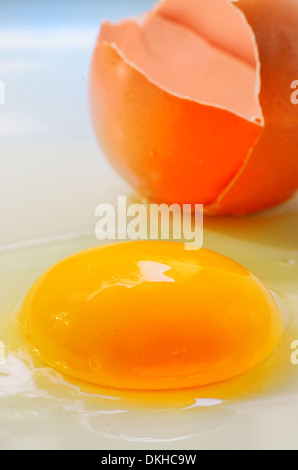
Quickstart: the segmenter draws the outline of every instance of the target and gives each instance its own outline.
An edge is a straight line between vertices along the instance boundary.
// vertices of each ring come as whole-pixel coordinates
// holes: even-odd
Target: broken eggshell
[[[288,199],[298,189],[298,134],[297,130],[298,108],[291,103],[291,83],[298,75],[298,3],[294,0],[241,0],[234,2],[222,0],[163,0],[149,13],[114,24],[104,22],[93,55],[90,80],[90,103],[92,119],[96,135],[107,157],[116,170],[144,197],[156,202],[188,204],[202,203],[208,214],[245,214],[269,208]]]

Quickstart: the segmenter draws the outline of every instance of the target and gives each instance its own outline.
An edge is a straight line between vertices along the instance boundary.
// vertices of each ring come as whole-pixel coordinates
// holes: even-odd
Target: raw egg
[[[107,245],[81,252],[62,261],[45,273],[33,286],[25,298],[18,317],[19,324],[33,350],[45,363],[70,377],[102,386],[134,390],[156,390],[179,389],[204,385],[227,380],[244,373],[260,364],[271,354],[279,342],[284,330],[284,318],[273,295],[254,275],[234,261],[208,250],[186,251],[182,243],[150,241],[141,241]]]
[[[158,202],[189,204],[202,203],[209,214],[245,214],[271,207],[289,198],[298,188],[297,130],[298,108],[291,101],[291,84],[298,76],[298,3],[294,0],[264,0],[260,1],[240,0],[234,3],[226,0],[163,0],[151,11],[138,18],[129,19],[115,24],[106,21],[102,26],[93,57],[90,80],[90,104],[95,133],[109,160],[119,173],[145,198]]]

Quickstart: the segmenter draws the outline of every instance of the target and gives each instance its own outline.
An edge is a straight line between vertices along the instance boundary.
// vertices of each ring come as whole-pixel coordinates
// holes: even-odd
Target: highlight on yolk
[[[284,330],[284,318],[272,294],[256,277],[243,267],[231,260],[209,250],[185,251],[183,243],[148,241],[113,244],[99,247],[82,252],[66,259],[53,267],[38,280],[28,293],[20,310],[18,319],[25,336],[42,361],[70,377],[102,386],[134,390],[154,390],[177,389],[199,386],[223,381],[244,373],[258,365],[270,355],[279,342]]]

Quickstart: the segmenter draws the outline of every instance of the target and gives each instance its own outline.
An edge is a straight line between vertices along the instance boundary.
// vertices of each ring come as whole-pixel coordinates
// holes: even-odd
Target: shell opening
[[[226,109],[254,122],[262,122],[262,113],[258,99],[259,87],[257,58],[258,54],[253,34],[240,11],[234,5],[222,0],[187,0],[187,5],[179,0],[166,0],[157,6],[155,10],[135,19],[129,19],[117,24],[104,23],[101,33],[101,40],[113,43],[121,50],[127,60],[135,65],[146,77],[171,93],[202,103]]]

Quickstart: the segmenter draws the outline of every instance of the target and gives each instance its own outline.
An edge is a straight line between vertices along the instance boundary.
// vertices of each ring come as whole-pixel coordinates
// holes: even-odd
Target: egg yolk
[[[71,377],[103,386],[135,390],[154,390],[177,389],[205,385],[232,378],[249,370],[266,359],[277,345],[283,333],[284,319],[273,296],[257,278],[244,268],[231,260],[208,250],[186,251],[182,243],[145,241],[121,243],[98,247],[75,255],[59,263],[43,275],[29,291],[20,310],[18,319],[23,332],[40,359],[50,366]]]

